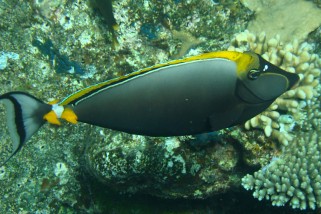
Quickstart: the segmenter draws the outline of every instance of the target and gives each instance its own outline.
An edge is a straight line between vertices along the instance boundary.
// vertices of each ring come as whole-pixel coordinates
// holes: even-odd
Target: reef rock
[[[267,39],[269,39],[278,34],[280,35],[282,41],[287,42],[291,41],[295,38],[302,42],[306,38],[309,33],[313,31],[321,25],[321,9],[317,7],[314,3],[308,1],[300,0],[285,0],[281,1],[277,0],[242,0],[242,3],[251,10],[255,12],[255,18],[249,23],[248,30],[254,33],[259,34],[262,32],[266,32]]]
[[[91,172],[108,186],[116,191],[126,193],[134,193],[139,192],[153,195],[165,198],[205,198],[212,195],[224,192],[235,186],[239,186],[240,182],[239,172],[237,170],[237,165],[239,161],[239,153],[232,143],[221,137],[222,135],[212,134],[209,139],[213,140],[207,141],[205,135],[200,138],[184,137],[153,138],[117,132],[100,130],[102,135],[89,137],[95,139],[90,144],[86,151],[86,162],[88,167]]]

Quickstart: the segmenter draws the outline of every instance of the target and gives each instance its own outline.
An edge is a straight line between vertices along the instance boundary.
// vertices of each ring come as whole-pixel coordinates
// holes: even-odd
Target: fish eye
[[[261,72],[259,70],[253,69],[248,72],[248,77],[250,80],[254,80],[258,78]]]

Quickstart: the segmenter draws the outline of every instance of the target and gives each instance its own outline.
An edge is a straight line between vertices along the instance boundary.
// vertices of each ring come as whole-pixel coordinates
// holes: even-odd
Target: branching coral
[[[306,209],[308,207],[312,209],[321,208],[321,139],[320,112],[319,108],[320,104],[320,86],[319,84],[321,61],[317,55],[312,53],[314,46],[307,43],[300,43],[296,40],[291,43],[283,44],[277,35],[271,39],[267,40],[264,34],[257,36],[246,31],[235,37],[229,50],[236,50],[241,51],[252,50],[260,54],[266,59],[272,63],[290,72],[298,73],[300,77],[300,81],[296,87],[280,96],[266,111],[246,122],[245,127],[247,129],[257,128],[262,129],[267,137],[271,137],[278,140],[283,146],[281,155],[272,159],[271,163],[264,167],[253,175],[246,175],[242,180],[242,185],[248,190],[254,190],[253,196],[261,200],[265,198],[271,200],[273,206],[282,206],[288,203],[294,208]],[[292,130],[295,126],[295,132]]]
[[[296,39],[291,43],[283,44],[278,36],[268,40],[263,32],[259,37],[247,31],[238,34],[233,40],[229,49],[230,50],[244,51],[251,50],[262,55],[265,59],[278,66],[290,72],[294,72],[300,74],[300,81],[297,87],[287,92],[277,99],[266,111],[246,122],[245,127],[246,129],[257,128],[263,129],[266,136],[268,137],[272,136],[285,146],[294,138],[291,135],[291,131],[294,126],[294,123],[302,123],[306,117],[302,110],[307,107],[312,100],[319,95],[318,88],[321,64],[321,60],[317,55],[312,53],[313,49],[313,44],[303,43],[300,44]]]
[[[311,134],[304,133],[293,141],[289,146],[285,147],[285,150],[280,158],[275,158],[269,165],[254,173],[254,176],[250,175],[245,176],[242,180],[242,185],[248,190],[254,189],[253,196],[260,200],[269,198],[274,206],[282,206],[289,202],[290,206],[294,208],[306,209],[308,207],[312,209],[319,208],[321,207],[321,155],[321,133],[311,132]]]

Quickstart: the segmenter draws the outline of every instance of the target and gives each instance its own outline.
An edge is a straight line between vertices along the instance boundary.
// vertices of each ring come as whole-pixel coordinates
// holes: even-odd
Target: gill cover
[[[238,72],[237,70],[238,80],[236,90],[236,94],[244,101],[251,104],[260,103],[271,101],[275,99],[282,94],[288,90],[298,82],[299,78],[297,74],[287,72],[281,69],[270,63],[264,59],[259,55],[252,52],[245,52],[242,60],[245,66],[238,66]]]

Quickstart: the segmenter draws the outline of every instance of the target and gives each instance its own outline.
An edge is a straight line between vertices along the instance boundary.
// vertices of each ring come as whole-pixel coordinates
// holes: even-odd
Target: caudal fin
[[[6,110],[8,131],[13,142],[13,148],[12,153],[0,166],[4,165],[7,162],[14,156],[31,137],[45,122],[43,116],[51,110],[51,105],[45,104],[40,100],[33,96],[23,92],[10,92],[0,96],[0,103],[4,104]]]

